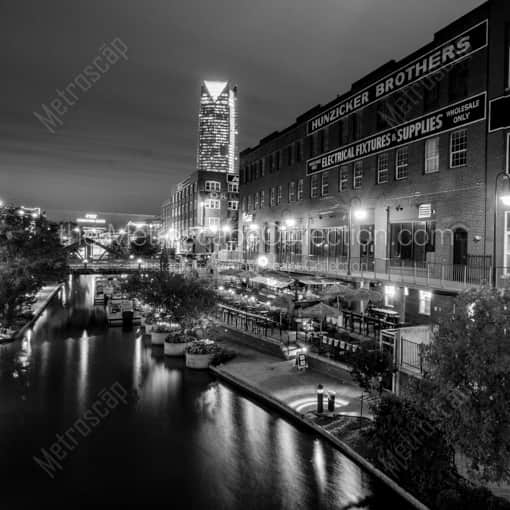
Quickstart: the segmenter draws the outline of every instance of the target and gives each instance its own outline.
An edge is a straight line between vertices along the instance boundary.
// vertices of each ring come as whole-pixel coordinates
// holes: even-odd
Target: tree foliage
[[[371,460],[386,473],[412,492],[422,501],[432,505],[435,500],[437,492],[455,487],[457,479],[454,462],[454,451],[448,444],[441,432],[424,412],[411,401],[389,395],[383,397],[374,410],[374,423],[367,433]]]
[[[208,282],[165,272],[153,272],[145,274],[135,274],[128,279],[125,285],[125,290],[150,305],[162,309],[183,324],[191,326],[195,321],[212,310],[216,303],[216,293],[210,286]]]
[[[350,354],[348,362],[352,367],[352,375],[361,387],[368,391],[374,390],[379,387],[380,383],[385,376],[393,373],[395,367],[394,366],[392,358],[388,353],[376,348],[372,349],[363,345],[355,352]]]
[[[493,289],[469,290],[459,295],[455,303],[455,312],[441,321],[431,344],[424,353],[428,371],[424,380],[414,387],[413,397],[437,417],[447,438],[471,463],[471,474],[482,481],[510,479],[510,298],[508,294]]]
[[[57,226],[51,223],[43,216],[35,218],[29,215],[21,215],[17,209],[9,207],[5,207],[0,210],[0,313],[1,321],[6,325],[11,325],[24,305],[31,302],[35,293],[47,282],[62,280],[67,273],[67,255],[59,239]]]

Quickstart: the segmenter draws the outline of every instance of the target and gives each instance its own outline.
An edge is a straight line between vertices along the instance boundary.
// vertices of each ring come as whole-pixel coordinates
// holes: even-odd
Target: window
[[[289,183],[288,194],[288,201],[290,202],[294,202],[296,199],[296,185],[295,181],[293,181]]]
[[[219,226],[220,224],[220,218],[218,217],[209,217],[208,216],[207,221],[208,226]]]
[[[359,189],[362,187],[363,175],[363,161],[358,161],[354,163],[353,172],[353,189]]]
[[[265,207],[265,192],[266,191],[262,190],[260,192],[260,207],[261,209]]]
[[[220,200],[214,199],[206,199],[204,203],[205,208],[212,209],[219,209],[221,208],[221,204]]]
[[[403,147],[396,150],[395,171],[395,178],[398,180],[406,179],[408,176],[408,147]]]
[[[254,204],[254,208],[255,210],[259,208],[259,192],[257,192],[255,193]]]
[[[441,73],[435,74],[428,77],[423,80],[423,86],[424,108],[425,112],[431,111],[439,106],[440,90],[440,85],[442,77]]]
[[[298,140],[295,145],[295,156],[296,162],[298,162],[302,161],[303,153],[303,144],[301,140]]]
[[[327,152],[329,148],[329,129],[325,128],[320,131],[319,132],[319,138],[318,149],[320,154]]]
[[[339,191],[344,191],[347,189],[348,185],[349,168],[348,165],[344,165],[339,167],[339,185],[338,187]]]
[[[239,191],[239,183],[235,182],[229,182],[228,185],[228,192],[234,193],[238,193]]]
[[[425,174],[435,173],[439,171],[439,138],[437,137],[426,140],[425,145]]]
[[[261,177],[264,177],[265,175],[266,159],[264,158],[263,157],[260,161],[260,173]]]
[[[419,290],[419,314],[431,316],[431,309],[432,293],[428,291]]]
[[[463,166],[467,165],[467,129],[463,129],[458,131],[451,133],[450,138],[450,168],[454,168]]]
[[[232,200],[228,201],[228,209],[231,210],[238,210],[239,206],[239,201],[235,200]]]
[[[276,204],[276,191],[274,187],[273,186],[270,190],[270,207],[274,207]]]
[[[267,165],[269,169],[269,172],[272,173],[274,172],[274,159],[272,154],[268,156],[267,161]]]
[[[468,96],[468,86],[469,74],[468,61],[465,60],[453,66],[449,73],[449,101],[455,101],[460,100]]]
[[[321,196],[324,197],[328,195],[329,193],[329,173],[326,171],[321,174]]]
[[[208,192],[220,192],[221,190],[221,183],[217,181],[205,181],[205,191]]]
[[[249,212],[252,208],[252,196],[250,193],[247,198],[247,209]]]
[[[297,194],[297,200],[299,201],[303,200],[304,196],[304,179],[299,179],[298,183]]]
[[[316,174],[311,176],[310,185],[310,196],[313,200],[314,199],[319,197],[319,175]]]
[[[287,165],[290,166],[293,164],[293,146],[291,145],[290,144],[287,148]]]
[[[377,184],[388,183],[389,173],[389,157],[387,152],[378,156],[377,161]]]
[[[281,203],[282,197],[282,185],[278,185],[277,188],[277,194],[276,201],[276,205],[278,205]]]
[[[243,197],[242,200],[241,205],[243,213],[244,212],[246,212],[246,197]]]
[[[270,253],[271,251],[271,228],[267,225],[264,229],[264,252],[266,253]]]
[[[280,151],[276,151],[274,159],[275,159],[275,167],[276,171],[279,171],[281,167],[281,153]]]

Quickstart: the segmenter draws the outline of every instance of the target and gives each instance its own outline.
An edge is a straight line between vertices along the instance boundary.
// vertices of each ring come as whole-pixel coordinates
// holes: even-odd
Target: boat
[[[4,327],[0,328],[0,343],[13,341],[15,338],[16,331],[10,328],[7,328]]]
[[[109,326],[127,326],[135,324],[140,324],[142,313],[133,299],[130,299],[126,296],[119,293],[114,293],[111,298],[107,300],[106,311],[107,321]]]
[[[95,282],[95,286],[94,305],[104,305],[105,303],[105,288],[107,281],[104,279],[97,278]]]

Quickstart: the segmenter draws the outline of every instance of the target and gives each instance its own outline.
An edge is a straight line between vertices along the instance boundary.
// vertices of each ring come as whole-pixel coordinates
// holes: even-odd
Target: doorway
[[[453,264],[456,265],[466,266],[468,259],[467,247],[468,241],[468,233],[465,229],[461,228],[457,228],[454,232],[453,257]]]

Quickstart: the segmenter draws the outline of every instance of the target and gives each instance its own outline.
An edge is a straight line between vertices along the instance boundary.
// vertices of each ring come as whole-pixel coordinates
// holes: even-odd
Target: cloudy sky
[[[0,198],[12,203],[41,206],[55,216],[73,216],[72,210],[104,211],[147,214],[158,213],[172,186],[195,168],[199,90],[202,79],[230,79],[239,85],[240,129],[240,149],[253,145],[262,137],[293,122],[296,116],[318,103],[325,103],[350,87],[350,83],[392,58],[399,59],[432,39],[433,32],[482,3],[478,0],[306,0],[13,0],[0,3]],[[33,115],[57,97],[56,90],[63,90],[103,52],[102,46],[118,38],[128,47],[127,60],[111,58],[112,64],[87,92],[79,90],[52,133]]]

